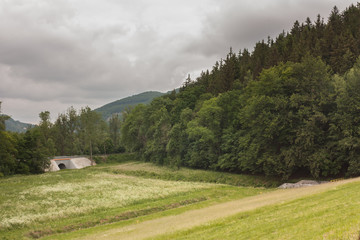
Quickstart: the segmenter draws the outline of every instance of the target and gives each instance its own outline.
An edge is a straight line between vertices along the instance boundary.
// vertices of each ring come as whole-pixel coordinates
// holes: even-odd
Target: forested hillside
[[[172,93],[156,99],[146,106],[140,105],[125,115],[122,127],[122,141],[128,151],[139,152],[144,160],[161,164],[227,171],[280,176],[285,179],[297,173],[310,174],[315,178],[340,175],[360,175],[360,138],[359,134],[360,116],[358,110],[360,106],[360,4],[350,6],[341,14],[336,7],[332,10],[327,23],[319,15],[313,23],[309,18],[303,23],[295,22],[290,32],[283,32],[275,39],[257,42],[252,53],[245,49],[236,54],[231,49],[226,58],[216,62],[212,69],[204,71],[196,80],[187,79],[179,93]]]
[[[155,91],[147,91],[149,92],[145,92],[128,97],[109,103],[101,107],[94,110],[94,111],[98,112],[102,115],[105,120],[107,120],[114,114],[121,114],[126,108],[140,104],[147,104],[151,102],[155,97],[158,97],[163,95],[166,93],[163,93]]]

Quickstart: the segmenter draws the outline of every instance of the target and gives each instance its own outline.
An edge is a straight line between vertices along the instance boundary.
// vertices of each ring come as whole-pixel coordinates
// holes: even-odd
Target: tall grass
[[[234,185],[234,180],[242,182],[249,178],[233,175],[225,175],[227,178],[222,178],[221,173],[187,169],[175,170],[141,162],[129,162],[136,157],[130,154],[121,154],[108,158],[105,163],[101,163],[94,167],[76,170],[63,170],[56,172],[51,172],[39,175],[15,176],[0,179],[0,239],[18,239],[39,237],[72,231],[81,228],[87,228],[108,223],[134,218],[138,216],[150,217],[154,214],[166,214],[172,209],[179,212],[186,211],[187,207],[196,207],[254,195],[268,190],[262,189],[238,187],[213,183],[226,183],[225,179],[230,179],[230,183]],[[180,208],[186,205],[190,206]]]
[[[76,175],[71,170],[55,173],[50,173],[42,175],[32,176],[13,177],[1,181],[0,186],[2,190],[2,196],[0,199],[0,229],[25,226],[33,222],[44,221],[72,216],[86,213],[100,209],[109,209],[115,206],[118,207],[125,206],[140,201],[151,201],[152,199],[163,198],[170,195],[205,188],[210,188],[212,184],[204,183],[172,182],[161,180],[139,178],[121,175],[115,175],[104,172],[76,171]],[[13,190],[18,188],[18,192]]]

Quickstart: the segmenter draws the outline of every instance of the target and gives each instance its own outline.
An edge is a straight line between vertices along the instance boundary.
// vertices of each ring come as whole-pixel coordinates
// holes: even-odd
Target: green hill
[[[163,93],[155,91],[147,91],[149,92],[145,92],[128,97],[109,103],[99,108],[95,109],[95,111],[101,113],[104,119],[108,119],[111,115],[115,113],[119,113],[119,114],[128,107],[133,106],[140,104],[148,104],[155,98],[163,95],[167,93]]]
[[[34,126],[34,125],[28,123],[24,123],[19,121],[17,121],[11,118],[9,118],[9,119],[5,121],[6,131],[22,133],[27,131],[26,130]]]

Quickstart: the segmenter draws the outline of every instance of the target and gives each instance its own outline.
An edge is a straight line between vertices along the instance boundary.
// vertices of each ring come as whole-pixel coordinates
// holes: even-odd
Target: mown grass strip
[[[265,207],[252,211],[245,212],[184,231],[179,231],[175,233],[160,236],[152,239],[162,240],[165,239],[222,239],[226,240],[235,239],[269,239],[267,240],[276,239],[291,240],[295,239],[308,240],[335,240],[342,239],[355,240],[360,239],[360,183],[356,182],[340,186],[325,192],[287,202]]]
[[[110,216],[107,218],[94,221],[90,221],[82,223],[68,225],[60,228],[54,229],[49,228],[47,229],[33,230],[27,233],[26,236],[35,239],[55,234],[70,232],[77,230],[88,228],[101,225],[117,222],[134,218],[141,216],[152,214],[158,212],[176,208],[200,202],[207,200],[208,199],[204,197],[200,197],[202,198],[192,199],[186,200],[166,205],[138,210],[134,211],[127,211],[115,216]]]
[[[244,220],[245,226],[242,228],[245,232],[252,228],[253,221],[248,224],[247,217],[251,218],[254,212],[269,208],[271,213],[276,206],[289,203],[303,199],[311,198],[324,193],[335,191],[343,186],[353,182],[360,183],[360,178],[331,183],[300,189],[293,189],[279,190],[259,195],[195,209],[178,214],[168,215],[163,217],[153,218],[147,221],[137,222],[132,222],[131,225],[122,225],[112,224],[105,228],[91,229],[88,231],[82,231],[72,235],[63,236],[61,239],[105,239],[109,240],[114,239],[142,239],[153,238],[162,234],[170,234],[165,236],[161,239],[187,239],[186,237],[182,238],[186,232],[182,231],[188,229],[196,229],[196,226],[205,226],[205,228],[210,225],[210,231],[216,232],[217,226],[213,226],[214,221],[217,222],[222,219],[226,219],[225,224],[230,220],[229,216],[238,216],[245,213],[239,221]],[[216,237],[211,237],[214,232],[208,234],[203,236],[200,229],[196,236],[190,236],[190,239],[223,239],[221,230]],[[267,239],[265,233],[254,238],[251,233],[240,239]],[[271,239],[302,239],[300,235],[292,234],[292,238],[283,237],[278,238],[277,235]],[[236,229],[239,225],[236,221],[234,225],[235,234],[225,239],[238,239]],[[295,221],[293,227],[300,233],[307,228],[298,229]],[[256,226],[260,229],[269,226],[263,223]],[[307,218],[298,217],[297,220],[306,223]],[[261,214],[254,219],[261,221]],[[181,231],[176,235],[171,235],[175,231]],[[274,232],[276,229],[269,228]],[[270,216],[269,220],[271,223],[272,219]],[[233,229],[226,229],[231,232]],[[300,204],[299,209],[303,208]]]
[[[205,208],[214,205],[238,199],[244,198],[262,193],[273,191],[268,189],[247,188],[222,185],[218,185],[217,187],[211,189],[193,192],[187,198],[184,194],[180,196],[182,199],[186,199],[192,196],[206,196],[207,200],[192,204],[151,214],[138,217],[123,221],[117,222],[110,224],[101,225],[90,228],[80,230],[61,234],[53,235],[43,238],[46,239],[55,239],[59,240],[64,239],[73,239],[80,238],[84,237],[85,240],[88,235],[96,234],[107,231],[111,229],[124,227],[131,226],[134,224],[140,224],[146,221],[152,220],[169,216],[177,216],[182,214],[188,211]],[[162,201],[169,201],[169,199],[165,199]],[[167,226],[165,225],[161,225],[162,227]],[[158,203],[153,206],[159,205]]]

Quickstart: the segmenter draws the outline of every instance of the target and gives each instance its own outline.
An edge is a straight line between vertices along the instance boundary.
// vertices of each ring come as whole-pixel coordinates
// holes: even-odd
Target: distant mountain
[[[106,119],[106,120],[110,118],[112,114],[117,113],[119,114],[128,107],[133,106],[140,104],[147,104],[151,102],[154,98],[159,97],[166,94],[167,93],[163,93],[155,91],[147,91],[149,92],[144,92],[139,94],[124,98],[107,104],[94,110],[95,111],[101,113],[104,119]]]
[[[27,123],[22,123],[24,122],[17,121],[11,118],[7,119],[5,122],[6,131],[22,133],[27,131],[29,129],[35,126],[35,125]]]

